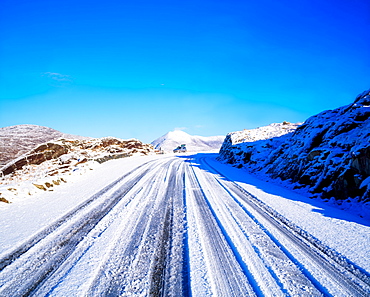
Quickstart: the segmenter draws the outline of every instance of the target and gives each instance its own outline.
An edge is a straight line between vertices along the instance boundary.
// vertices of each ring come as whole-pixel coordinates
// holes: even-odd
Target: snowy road
[[[200,155],[193,157],[187,156],[162,158],[143,164],[116,180],[53,223],[45,228],[14,250],[0,258],[0,296],[257,296],[370,296],[370,280],[368,275],[355,267],[346,259],[328,247],[324,246],[308,233],[292,223],[234,182],[228,179],[205,158]]]

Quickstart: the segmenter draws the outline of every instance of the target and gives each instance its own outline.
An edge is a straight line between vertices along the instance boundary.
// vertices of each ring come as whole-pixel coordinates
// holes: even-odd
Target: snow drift
[[[237,132],[228,134],[220,151],[220,158],[236,166],[248,168],[252,171],[258,171],[268,174],[274,178],[278,178],[296,183],[296,187],[306,187],[315,196],[323,198],[333,198],[339,200],[345,200],[349,198],[356,198],[360,201],[370,202],[370,91],[366,91],[357,97],[354,103],[332,110],[325,111],[311,117],[293,131],[281,136],[268,139],[251,138],[238,144],[232,141],[241,134]]]

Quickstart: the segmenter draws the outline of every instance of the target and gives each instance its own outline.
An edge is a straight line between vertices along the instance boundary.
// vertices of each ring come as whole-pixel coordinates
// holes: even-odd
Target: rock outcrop
[[[45,161],[57,158],[64,154],[66,154],[70,151],[66,145],[57,143],[45,143],[30,151],[30,152],[19,158],[15,161],[6,166],[1,170],[3,175],[6,175],[11,173],[22,168],[27,165],[38,165]]]
[[[87,161],[96,161],[100,163],[113,159],[131,156],[133,154],[138,153],[143,155],[147,155],[150,153],[154,153],[154,148],[149,144],[144,144],[137,139],[124,140],[112,137],[104,137],[106,138],[83,140],[74,140],[60,139],[55,141],[44,143],[13,161],[9,163],[1,169],[2,175],[7,175],[23,169],[24,167],[32,165],[39,165],[45,161],[52,160],[60,165],[52,166],[54,171],[58,171],[58,168],[65,171],[69,164],[75,165]]]
[[[27,197],[36,194],[40,191],[54,191],[60,185],[72,181],[79,176],[87,173],[107,161],[131,156],[135,154],[140,155],[156,154],[152,145],[148,144],[144,144],[136,139],[124,140],[112,137],[83,140],[71,139],[73,140],[61,139],[47,142],[40,145],[4,166],[0,171],[0,202],[11,203],[20,197]]]
[[[308,119],[293,132],[280,137],[268,140],[236,144],[229,143],[224,145],[220,152],[220,157],[237,166],[244,166],[249,168],[253,171],[262,171],[275,178],[279,178],[297,183],[297,187],[308,187],[311,193],[322,198],[334,198],[338,200],[343,200],[356,197],[359,201],[370,202],[370,91],[367,91],[357,97],[354,103],[332,110],[325,111]]]
[[[274,123],[267,126],[249,130],[245,129],[241,131],[233,132],[227,134],[220,150],[220,158],[226,160],[232,164],[241,163],[256,163],[260,158],[259,154],[267,149],[270,150],[279,146],[285,138],[284,135],[291,133],[302,123],[290,123],[285,121],[282,123]]]

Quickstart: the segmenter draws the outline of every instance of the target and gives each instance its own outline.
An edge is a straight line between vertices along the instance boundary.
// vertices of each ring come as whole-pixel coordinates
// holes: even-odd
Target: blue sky
[[[91,0],[33,1],[2,0],[0,11],[0,127],[22,124],[34,124],[46,126],[68,133],[94,137],[113,136],[124,138],[137,138],[147,143],[176,128],[194,135],[213,136],[283,121],[300,122],[319,112],[351,103],[357,94],[370,88],[370,2],[366,0],[341,1],[297,0],[224,1],[174,0],[97,1]]]

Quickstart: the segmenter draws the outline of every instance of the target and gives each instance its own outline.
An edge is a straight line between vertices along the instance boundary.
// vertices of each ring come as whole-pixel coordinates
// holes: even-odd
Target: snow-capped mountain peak
[[[166,139],[172,139],[170,140],[181,142],[181,141],[190,142],[192,138],[189,134],[181,130],[175,130],[167,133],[166,135],[162,136],[163,137]]]
[[[193,152],[206,151],[215,150],[219,150],[221,146],[225,136],[212,136],[208,137],[198,136],[189,135],[189,134],[183,131],[179,130],[175,130],[169,132],[155,140],[151,143],[156,149],[160,149],[166,152],[171,152],[178,146],[182,144],[186,145],[188,151]]]

